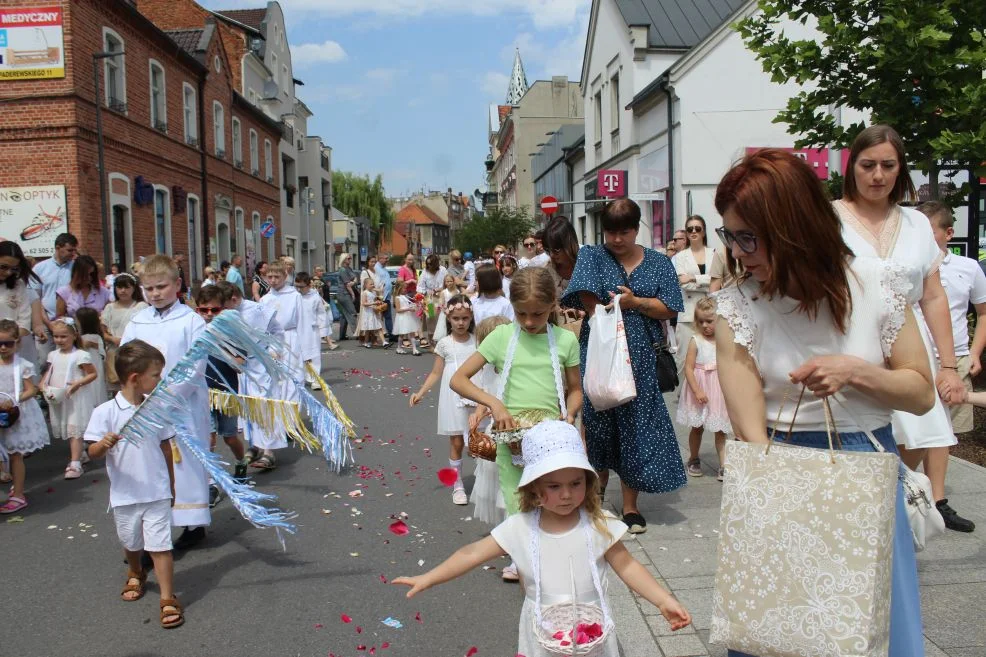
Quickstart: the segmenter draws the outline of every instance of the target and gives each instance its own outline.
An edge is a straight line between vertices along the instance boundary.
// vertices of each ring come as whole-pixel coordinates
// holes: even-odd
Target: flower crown
[[[54,321],[60,322],[69,327],[75,332],[78,333],[75,319],[71,317],[63,317]]]
[[[467,302],[459,302],[455,304],[447,307],[445,311],[449,312],[461,309],[467,309],[471,311],[471,304]]]

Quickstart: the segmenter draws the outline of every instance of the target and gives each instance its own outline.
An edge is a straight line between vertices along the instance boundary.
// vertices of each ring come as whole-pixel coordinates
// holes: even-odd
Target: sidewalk
[[[647,533],[624,539],[629,551],[690,609],[694,626],[672,633],[657,609],[628,590],[617,578],[611,577],[610,596],[622,654],[626,657],[693,657],[704,656],[725,657],[725,648],[708,644],[717,550],[721,483],[715,480],[716,457],[711,434],[705,433],[701,454],[705,477],[690,478],[686,487],[672,494],[640,496],[641,513],[649,520]],[[986,495],[986,469],[955,458],[951,459],[946,489],[951,505],[976,523],[978,529],[970,535],[950,531],[934,540],[918,558],[927,657],[981,657],[986,654],[986,626],[983,609],[986,602],[986,510],[982,502]],[[619,514],[619,478],[612,476],[607,491],[607,507]],[[683,458],[687,458],[687,430],[676,427]],[[670,410],[674,418],[674,401],[668,399]]]

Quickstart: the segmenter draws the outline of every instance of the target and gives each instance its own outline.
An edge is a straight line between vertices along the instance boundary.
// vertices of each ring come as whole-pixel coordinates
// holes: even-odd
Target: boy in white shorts
[[[173,565],[171,533],[171,510],[174,491],[171,432],[165,429],[136,443],[122,441],[119,432],[133,415],[145,396],[151,392],[160,380],[166,357],[155,348],[142,340],[134,340],[122,346],[117,353],[115,363],[122,389],[113,399],[98,406],[92,414],[83,439],[89,443],[88,454],[93,459],[105,457],[107,473],[110,480],[110,504],[113,509],[118,536],[124,548],[129,570],[121,596],[124,601],[135,601],[144,596],[147,573],[141,565],[142,552],[146,550],[152,559],[160,591],[160,620],[162,628],[171,629],[184,623],[183,609],[173,593]]]

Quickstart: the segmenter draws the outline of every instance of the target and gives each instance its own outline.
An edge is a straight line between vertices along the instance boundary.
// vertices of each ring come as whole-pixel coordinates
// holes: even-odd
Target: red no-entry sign
[[[559,204],[557,198],[550,196],[546,196],[541,199],[540,207],[544,214],[549,215],[556,213],[559,208]]]

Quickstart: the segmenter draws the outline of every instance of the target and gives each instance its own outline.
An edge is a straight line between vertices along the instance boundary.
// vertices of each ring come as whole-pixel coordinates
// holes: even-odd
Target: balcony
[[[107,100],[107,107],[111,110],[122,114],[126,114],[127,110],[127,103],[124,101],[110,96]]]
[[[220,159],[225,159],[226,155],[226,151],[223,149],[219,149],[217,148],[215,152],[215,156]]]
[[[234,159],[233,163],[235,168],[239,169],[243,169],[243,161],[240,159]]]
[[[164,134],[167,134],[168,130],[167,122],[155,121],[154,124],[154,129]]]
[[[272,184],[274,181],[274,179],[272,175],[268,175],[266,178],[266,182]]]
[[[198,141],[197,137],[190,135],[186,135],[185,140],[186,144],[192,147],[198,147]]]
[[[253,169],[252,170],[252,175],[255,176],[259,177],[260,172],[259,169],[255,168]]]

